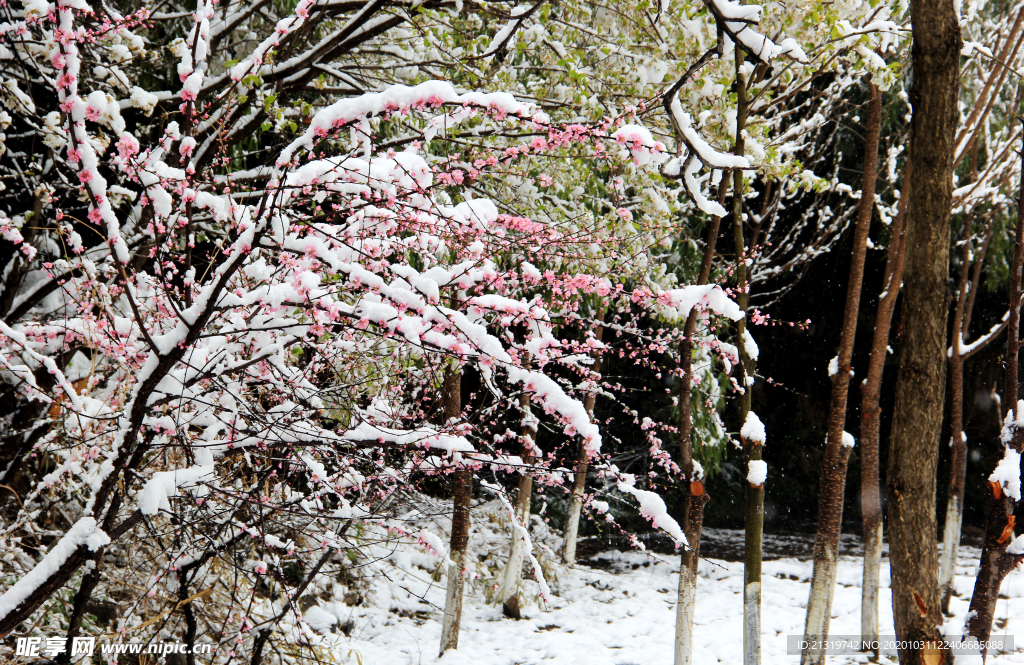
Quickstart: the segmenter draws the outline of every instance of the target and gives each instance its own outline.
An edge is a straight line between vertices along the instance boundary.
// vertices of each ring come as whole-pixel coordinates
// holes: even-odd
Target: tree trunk
[[[684,480],[683,528],[689,548],[683,551],[681,557],[677,607],[674,664],[679,665],[693,665],[692,651],[694,642],[693,623],[696,601],[696,585],[704,506],[709,501],[702,480],[696,477],[694,471],[691,400],[693,372],[692,365],[693,342],[698,314],[694,308],[688,315],[680,348],[679,444],[681,473]],[[708,226],[706,244],[697,284],[702,285],[708,282],[720,228],[721,217],[714,216]],[[728,181],[724,177],[719,187],[717,201],[722,205],[728,190]]]
[[[589,456],[585,442],[581,441],[578,449],[575,473],[572,489],[572,500],[565,527],[563,550],[563,562],[567,565],[574,565],[576,558],[576,550],[579,524],[584,495]],[[598,323],[595,327],[594,332],[595,339],[600,343],[603,335],[605,311],[604,305],[600,305],[595,318]],[[593,421],[593,416],[596,399],[596,389],[584,397],[584,406],[589,418]],[[593,361],[592,370],[595,374],[600,375],[602,364],[602,356],[597,352],[592,352]]]
[[[950,482],[943,535],[943,550],[940,562],[941,611],[948,616],[961,534],[963,511],[963,494],[966,475],[967,445],[963,427],[963,364],[967,357],[961,354],[961,348],[969,331],[969,324],[974,298],[980,279],[980,271],[994,225],[990,220],[982,246],[975,260],[972,280],[968,280],[971,257],[971,236],[967,225],[963,251],[963,259],[956,313],[954,317],[950,361],[950,419],[952,456]],[[996,336],[990,335],[989,341]]]
[[[976,638],[983,644],[990,639],[995,608],[1001,584],[1006,575],[1024,560],[1024,555],[1008,552],[1007,548],[1014,538],[1015,517],[1014,512],[1017,497],[1010,497],[1003,483],[991,479],[988,512],[982,553],[965,629],[969,635]],[[1006,385],[1003,403],[1007,414],[1002,434],[1002,440],[1005,446],[1004,461],[1012,449],[1018,456],[1024,449],[1024,429],[1018,425],[1021,404],[1018,400],[1018,364],[1022,268],[1024,264],[1024,180],[1021,181],[1018,203],[1018,214],[1012,270],[1010,277],[1010,311],[1007,340]],[[1015,470],[1019,477],[1019,456]],[[1024,151],[1022,151],[1022,165],[1024,165]],[[982,656],[987,653],[983,645]]]
[[[744,665],[761,665],[761,592],[763,517],[763,484],[756,487],[747,483],[745,489],[744,619],[743,638]],[[743,221],[744,177],[740,169],[733,172],[733,203],[732,216],[736,257],[737,301],[740,308],[745,314],[749,298]],[[752,360],[747,351],[745,340],[748,335],[745,316],[737,321],[737,345],[740,361],[737,367],[743,392],[740,398],[739,423],[744,423],[751,408],[751,389],[753,382]],[[743,155],[745,151],[744,131],[748,112],[746,82],[739,70],[743,57],[740,50],[736,48],[736,74],[737,110],[735,154]],[[761,445],[744,445],[748,468],[750,461],[761,460]]]
[[[529,472],[529,467],[532,462],[533,445],[536,435],[535,419],[530,410],[530,395],[524,391],[520,399],[520,407],[523,413],[521,460],[523,465],[523,470],[520,474],[514,517],[525,528],[529,528],[533,479]],[[513,527],[511,554],[504,574],[501,597],[504,616],[519,620],[521,616],[519,593],[521,586],[525,541]]]
[[[763,514],[764,484],[754,485],[748,482],[745,486],[745,570],[744,583],[744,665],[760,665],[761,659],[761,588],[762,566]],[[758,442],[743,442],[748,464],[762,459],[762,445]],[[748,398],[745,412],[750,413]],[[750,389],[748,385],[746,396]]]
[[[845,307],[838,354],[837,370],[832,376],[832,389],[829,425],[820,481],[818,523],[813,559],[813,571],[805,625],[805,639],[813,644],[827,638],[836,578],[848,458],[852,449],[845,441],[845,426],[852,356],[856,332],[868,235],[874,208],[874,198],[881,116],[881,95],[877,86],[871,84],[864,158],[862,189],[856,224]],[[806,648],[801,655],[802,665],[821,664],[824,660],[825,650],[818,648]]]
[[[452,473],[453,495],[453,510],[450,551],[450,563],[447,575],[447,592],[445,605],[440,648],[440,656],[450,649],[457,649],[462,610],[465,575],[466,556],[470,527],[470,501],[472,493],[472,471],[468,468],[461,468]],[[453,368],[445,379],[443,389],[443,408],[446,421],[461,418],[461,371]]]
[[[864,559],[862,583],[862,639],[871,643],[878,641],[878,596],[883,534],[879,464],[880,393],[892,319],[902,282],[906,255],[906,223],[912,162],[908,159],[905,168],[901,195],[897,215],[892,226],[882,291],[877,312],[867,376],[862,387],[861,431],[861,501],[863,521]]]
[[[938,449],[942,423],[946,358],[945,347],[948,306],[947,289],[954,144],[958,118],[960,31],[953,0],[911,0],[913,81],[910,93],[912,108],[910,152],[914,161],[911,183],[907,229],[907,259],[902,315],[902,338],[887,477],[890,556],[895,629],[900,641],[899,660],[902,665],[922,664],[926,647],[920,646],[940,639],[941,620],[935,509]]]
[[[685,533],[690,549],[683,552],[681,560],[676,620],[675,653],[674,665],[693,665],[693,645],[695,641],[693,623],[696,604],[696,590],[699,556],[699,549],[704,507],[710,498],[704,493],[701,480],[690,481],[686,498],[686,520],[684,524]]]

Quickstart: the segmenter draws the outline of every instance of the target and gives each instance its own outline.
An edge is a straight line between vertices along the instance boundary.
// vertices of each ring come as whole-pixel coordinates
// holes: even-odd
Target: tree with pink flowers
[[[889,71],[856,50],[897,32],[886,10],[843,10],[819,25],[797,25],[776,2],[757,7],[727,0],[682,5],[597,2],[510,6],[454,0],[380,2],[199,0],[196,4],[32,0],[1,7],[0,40],[0,235],[0,486],[15,494],[0,519],[0,636],[15,634],[101,635],[95,608],[111,601],[122,611],[112,632],[122,642],[173,638],[213,647],[217,662],[282,662],[331,652],[316,602],[335,582],[374,568],[386,548],[415,544],[446,585],[440,652],[457,648],[463,598],[479,573],[469,553],[474,501],[487,497],[501,507],[508,530],[508,562],[492,584],[507,615],[519,618],[524,566],[547,599],[546,561],[574,564],[581,526],[588,517],[640,548],[643,543],[615,518],[624,512],[668,536],[689,563],[680,586],[676,662],[690,662],[700,521],[673,518],[664,493],[669,486],[704,492],[702,462],[719,462],[741,438],[723,420],[723,394],[747,395],[753,380],[746,306],[750,286],[783,292],[805,265],[838,242],[847,218],[816,199],[794,227],[776,223],[775,210],[811,199],[828,184],[802,166],[817,153],[826,122],[865,69],[886,78]],[[611,367],[641,367],[669,385],[677,411],[661,422],[628,408]],[[533,495],[542,490],[567,513],[558,556],[532,538]],[[636,441],[614,443],[643,453],[644,468],[619,467],[608,450],[609,425],[635,426]],[[407,517],[407,505],[443,501],[434,531]],[[740,228],[736,258],[715,253],[720,221]],[[835,84],[808,100],[801,91],[824,72],[837,72]],[[831,40],[832,25],[873,25]],[[732,217],[723,205],[729,182],[735,187]],[[761,214],[743,212],[757,197]],[[752,324],[770,320],[751,309]]]
[[[5,28],[3,55],[19,73],[10,89],[19,101],[7,142],[9,166],[28,186],[6,190],[3,235],[13,247],[4,276],[0,354],[14,419],[4,444],[4,480],[25,486],[24,507],[5,524],[4,549],[14,553],[20,572],[0,594],[0,635],[45,612],[69,638],[85,634],[94,597],[129,579],[138,590],[121,630],[142,629],[165,615],[186,644],[214,643],[219,657],[248,652],[256,663],[282,644],[315,649],[321,639],[304,618],[300,599],[361,548],[358,533],[374,525],[420,542],[447,561],[451,608],[461,603],[461,563],[473,478],[524,472],[546,485],[567,482],[551,455],[532,454],[526,423],[540,417],[580,444],[588,459],[640,501],[642,514],[686,545],[660,499],[601,461],[601,434],[583,400],[601,378],[587,368],[607,344],[573,332],[595,325],[595,302],[613,309],[603,325],[628,338],[633,357],[677,344],[676,329],[646,330],[648,318],[684,319],[695,308],[713,317],[738,318],[741,313],[719,286],[666,287],[651,278],[648,248],[664,243],[669,226],[643,219],[616,200],[631,178],[655,176],[672,155],[629,110],[597,121],[566,123],[506,92],[462,92],[445,80],[382,86],[370,93],[327,64],[403,22],[373,3],[356,10],[302,0],[254,40],[239,28],[250,11],[210,0],[185,17],[141,10],[126,15],[76,2],[26,5],[15,28]],[[453,479],[456,501],[450,552],[433,533],[407,533],[392,521],[394,500],[429,478]],[[616,178],[606,200],[568,214],[522,204],[529,195],[545,199],[566,159],[641,172]],[[18,545],[37,537],[38,508],[65,496],[65,528],[37,561]],[[458,610],[448,610],[442,650],[458,645]],[[185,35],[170,44],[177,61],[163,60],[152,40],[178,31]],[[173,89],[146,88],[161,67],[172,69]],[[684,139],[712,160],[717,153],[690,129]],[[235,582],[210,592],[212,580],[230,570]],[[520,182],[517,196],[493,197],[512,182]],[[700,184],[687,185],[700,201]]]

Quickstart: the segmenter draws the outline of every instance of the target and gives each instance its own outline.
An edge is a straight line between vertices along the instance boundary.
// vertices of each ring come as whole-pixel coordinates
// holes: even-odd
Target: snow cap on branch
[[[665,531],[677,544],[688,547],[688,543],[684,534],[678,523],[668,514],[666,506],[662,498],[653,492],[637,489],[635,485],[635,477],[629,474],[623,474],[623,479],[618,484],[618,489],[623,492],[631,494],[639,501],[641,515],[648,519],[654,527]]]
[[[93,552],[110,543],[110,537],[100,529],[95,519],[88,516],[78,520],[45,555],[43,559],[0,597],[0,619],[5,617],[25,600],[40,586],[56,574],[61,567],[81,546]]]
[[[741,437],[749,443],[754,443],[763,445],[766,441],[766,434],[764,425],[754,411],[749,411],[740,432]]]
[[[443,104],[464,104],[497,109],[506,114],[523,114],[532,115],[536,113],[535,107],[518,102],[510,93],[482,93],[474,92],[459,94],[451,84],[445,81],[428,81],[415,86],[395,85],[377,93],[368,93],[352,98],[344,98],[317,112],[313,117],[306,132],[283,150],[277,161],[279,168],[288,164],[298,149],[311,149],[315,140],[326,136],[333,130],[358,120],[379,115],[389,110],[411,109],[420,106],[439,106]]]
[[[767,463],[762,460],[748,460],[748,472],[747,479],[748,483],[755,487],[759,487],[763,485],[767,478]]]

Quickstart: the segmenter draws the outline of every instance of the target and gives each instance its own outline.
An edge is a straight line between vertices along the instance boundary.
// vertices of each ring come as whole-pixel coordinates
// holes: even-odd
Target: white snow
[[[639,502],[641,515],[649,520],[654,527],[663,530],[679,544],[684,546],[688,545],[686,538],[680,526],[668,513],[666,505],[660,496],[653,492],[638,489],[633,486],[634,479],[627,475],[625,480],[617,484],[619,490],[633,495]]]
[[[741,437],[748,442],[763,444],[766,442],[766,434],[764,426],[754,411],[749,411],[740,432]]]
[[[401,85],[391,86],[380,92],[364,94],[354,98],[344,98],[317,112],[313,117],[308,128],[303,135],[286,147],[278,159],[278,164],[283,166],[291,160],[296,151],[302,148],[309,149],[317,137],[344,124],[382,113],[389,108],[409,107],[426,101],[459,104],[473,104],[485,108],[493,106],[511,114],[526,113],[533,115],[536,111],[534,107],[518,102],[510,93],[484,93],[474,92],[459,94],[449,82],[436,80],[422,83],[412,87]]]
[[[1021,483],[1020,476],[1020,461],[1021,455],[1009,446],[1004,447],[1004,453],[997,466],[988,479],[989,481],[999,483],[1007,494],[1016,501],[1020,500]]]
[[[313,629],[321,632],[330,630],[332,626],[338,623],[338,618],[317,606],[314,605],[303,613],[303,620]]]
[[[693,150],[695,155],[708,167],[719,169],[750,169],[750,164],[746,157],[718,152],[700,136],[693,126],[691,116],[682,109],[682,105],[677,98],[672,101],[671,108],[674,117],[681,130],[688,145]]]
[[[757,361],[759,357],[759,348],[749,331],[745,326],[743,333],[743,337],[744,349],[748,357],[755,361]]]
[[[747,482],[756,487],[764,484],[767,478],[767,463],[762,460],[748,460],[748,467]]]
[[[212,479],[214,475],[214,467],[211,463],[209,466],[195,466],[184,469],[154,473],[143,487],[138,496],[138,505],[141,512],[145,515],[151,515],[156,513],[162,508],[169,511],[171,507],[168,499],[177,492],[178,487],[192,485],[205,479]]]
[[[1024,554],[1024,534],[1023,534],[1016,537],[1007,547],[1006,552],[1010,554]]]
[[[709,284],[705,285],[690,285],[660,293],[660,298],[667,302],[669,306],[675,308],[680,318],[685,319],[693,307],[699,304],[716,313],[727,317],[735,321],[744,317],[744,313],[734,301],[717,285]]]
[[[726,213],[725,209],[716,201],[707,198],[701,190],[701,186],[696,177],[696,173],[700,170],[701,162],[696,159],[691,159],[685,169],[684,174],[684,180],[687,190],[701,211],[713,216],[723,217]]]
[[[397,579],[403,572],[385,562],[391,582],[379,576],[365,604],[320,603],[324,610],[354,624],[350,637],[336,636],[336,650],[363,665],[506,665],[513,663],[536,665],[672,665],[679,559],[636,552],[607,551],[569,570],[552,563],[549,572],[553,595],[546,607],[536,600],[537,585],[524,578],[523,620],[503,619],[500,606],[484,599],[488,578],[467,585],[458,650],[437,658],[445,589],[445,580],[433,581],[427,571]],[[694,662],[704,665],[742,663],[744,563],[710,557],[698,565]],[[791,665],[799,661],[799,655],[787,655],[787,635],[802,635],[812,567],[808,549],[802,560],[791,556],[763,562],[761,640],[763,665]],[[840,555],[830,631],[834,635],[860,635],[862,560],[856,556]],[[972,572],[980,554],[976,547],[960,546],[946,635],[960,635],[974,582]],[[1013,571],[1006,580],[997,610],[998,634],[1024,635],[1024,571]],[[879,630],[882,635],[894,635],[888,557],[883,556],[880,574]],[[469,544],[473,551],[507,554],[507,541],[483,540],[475,530]],[[742,546],[744,532],[705,529],[704,542],[730,540]],[[850,665],[867,662],[866,654],[829,656],[828,665]],[[1021,663],[1021,651],[1014,654],[989,654],[989,665]],[[894,665],[892,653],[882,656],[881,665]],[[486,519],[474,520],[474,530],[486,528]]]
[[[997,466],[988,479],[991,482],[999,483],[1007,494],[1016,501],[1020,501],[1021,495],[1020,462],[1021,455],[1013,447],[1013,440],[1017,432],[1024,428],[1024,417],[1020,414],[1024,413],[1024,400],[1019,400],[1015,409],[1008,412],[1004,420],[1001,432],[1001,440],[1004,445],[1003,455]]]
[[[855,446],[855,439],[852,434],[846,431],[843,431],[841,440],[841,444],[843,447],[852,448]]]
[[[715,6],[724,18],[736,21],[740,21],[759,22],[761,18],[761,7],[756,5],[743,5],[733,0],[714,0]]]
[[[422,530],[412,535],[418,542],[422,543],[427,550],[436,556],[443,558],[447,558],[447,553],[448,549],[441,538],[429,531]]]
[[[828,375],[833,376],[837,374],[839,370],[838,363],[838,356],[834,356],[830,361],[828,367]]]
[[[666,149],[664,145],[654,140],[650,132],[646,127],[635,124],[626,124],[619,128],[611,134],[611,137],[624,144],[629,150],[634,160],[637,165],[645,165],[653,159],[657,161],[664,161]],[[652,149],[656,154],[652,155]]]
[[[520,17],[527,13],[531,9],[531,5],[521,5],[514,8],[511,12],[511,18],[506,25],[498,31],[485,51],[486,54],[492,54],[504,43],[519,26],[524,21]]]
[[[36,566],[5,592],[0,598],[0,618],[5,617],[14,610],[42,584],[59,570],[59,569],[79,547],[84,546],[94,552],[111,541],[108,535],[100,529],[93,517],[82,517],[70,528]]]
[[[986,344],[996,335],[1002,332],[1002,330],[1009,318],[1009,311],[1007,311],[1002,318],[999,323],[992,326],[988,332],[969,344],[964,343],[962,335],[959,338],[959,354],[962,356],[971,352],[980,346]],[[953,347],[947,348],[947,356],[952,358]]]

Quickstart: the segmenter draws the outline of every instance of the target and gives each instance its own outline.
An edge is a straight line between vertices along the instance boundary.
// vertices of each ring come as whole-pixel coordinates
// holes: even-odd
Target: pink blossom
[[[134,137],[128,134],[123,134],[116,144],[119,155],[123,160],[127,160],[139,152],[139,143]]]

